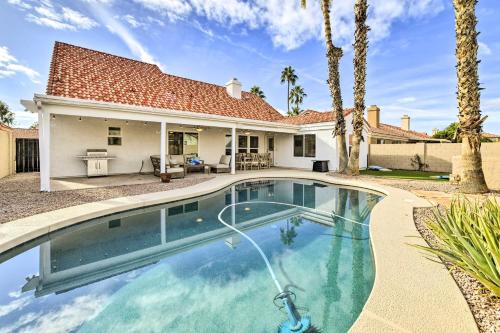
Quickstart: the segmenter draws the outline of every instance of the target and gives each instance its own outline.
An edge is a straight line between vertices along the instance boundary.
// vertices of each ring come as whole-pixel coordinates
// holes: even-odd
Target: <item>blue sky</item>
[[[222,85],[234,76],[241,81],[245,90],[256,84],[264,90],[268,102],[279,110],[286,110],[286,87],[280,84],[280,71],[287,65],[293,66],[299,77],[298,83],[308,93],[302,108],[330,110],[331,101],[326,83],[327,72],[319,0],[309,0],[306,10],[298,8],[299,0],[100,0],[0,0],[0,99],[7,102],[16,114],[17,126],[28,126],[37,119],[23,110],[18,100],[32,98],[33,93],[44,93],[53,44],[56,40],[158,64],[167,73]],[[399,125],[402,114],[410,115],[413,129],[430,133],[433,127],[442,128],[457,118],[454,46],[454,17],[450,0],[369,0],[370,48],[369,52],[366,103],[380,105],[382,122]],[[481,0],[477,8],[480,49],[480,80],[483,88],[481,110],[489,116],[484,131],[500,133],[500,26],[497,22],[500,15],[500,2],[496,0]],[[337,0],[332,3],[334,41],[344,49],[341,71],[344,107],[353,105],[353,75],[352,60],[353,16],[352,11],[354,0]]]

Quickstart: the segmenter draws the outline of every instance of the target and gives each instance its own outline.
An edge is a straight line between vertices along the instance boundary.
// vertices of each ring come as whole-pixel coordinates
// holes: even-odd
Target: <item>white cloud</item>
[[[409,97],[403,97],[397,100],[397,102],[402,103],[410,103],[416,101],[416,98],[412,96],[407,96]]]
[[[492,53],[492,51],[490,47],[486,44],[482,42],[478,42],[479,46],[479,54],[482,55],[491,55]]]
[[[64,20],[71,23],[75,26],[82,29],[88,30],[97,26],[98,26],[97,22],[87,17],[76,11],[66,7],[62,7],[62,13]]]
[[[156,64],[163,70],[162,64],[153,57],[148,51],[122,23],[112,15],[112,13],[106,8],[108,7],[95,3],[90,8],[94,13],[96,17],[98,17],[110,32],[116,35],[126,44],[130,51],[142,61],[149,63]]]
[[[36,6],[20,0],[10,0],[9,3],[23,10],[30,10],[31,12],[26,15],[26,20],[35,24],[48,27],[59,30],[68,30],[75,31],[80,29],[84,30],[88,30],[98,26],[97,22],[79,12],[68,7],[61,7],[57,8],[50,0],[44,0],[36,3]]]
[[[323,34],[322,15],[318,1],[308,1],[307,9],[300,8],[299,1],[265,0],[254,0],[247,2],[240,0],[188,0],[184,1],[178,0],[165,1],[159,0],[133,0],[145,7],[167,16],[172,20],[187,18],[191,15],[201,16],[225,26],[244,25],[251,29],[262,28],[269,34],[275,46],[289,50],[299,47],[309,40],[314,39],[320,40]],[[436,15],[444,9],[443,0],[371,0],[368,23],[371,27],[370,37],[372,42],[385,38],[390,34],[390,28],[395,21],[411,18],[419,18]],[[352,42],[354,27],[354,21],[353,12],[354,0],[335,1],[332,5],[331,16],[335,42],[340,46],[348,48]]]
[[[147,25],[143,23],[138,21],[135,17],[129,14],[126,15],[122,16],[121,19],[128,23],[131,27],[136,28],[144,27]]]
[[[8,0],[7,2],[12,5],[16,6],[22,10],[24,10],[31,9],[32,7],[30,4],[21,0]]]
[[[97,315],[106,305],[109,299],[109,295],[86,295],[77,297],[69,304],[62,305],[60,308],[48,312],[28,313],[22,316],[15,322],[6,327],[0,328],[0,333],[16,331],[25,332],[42,332],[46,333],[59,332],[69,332],[73,331],[80,326],[86,321],[91,319]]]
[[[38,79],[40,75],[39,73],[31,68],[24,65],[19,64],[17,59],[11,54],[6,46],[0,46],[0,78],[10,77],[16,75],[17,73],[21,73],[27,76],[32,82],[37,83],[41,83]]]

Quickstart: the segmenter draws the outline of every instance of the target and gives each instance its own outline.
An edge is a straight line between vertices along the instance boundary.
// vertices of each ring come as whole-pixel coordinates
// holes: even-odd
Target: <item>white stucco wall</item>
[[[108,174],[138,173],[144,160],[143,172],[152,172],[153,168],[150,159],[150,155],[158,155],[160,150],[160,123],[148,122],[145,126],[143,121],[128,121],[112,119],[106,121],[102,118],[83,117],[81,122],[77,116],[56,115],[51,121],[51,177],[67,177],[86,176],[86,164],[75,156],[85,155],[87,149],[107,149],[109,155],[113,155],[117,158],[108,162]],[[220,158],[225,152],[225,135],[231,133],[229,129],[215,127],[213,128],[205,128],[199,134],[198,155],[207,163],[218,163]],[[120,127],[122,132],[122,146],[108,146],[108,127]],[[267,152],[267,141],[265,132],[252,131],[250,135],[259,137],[259,152]],[[196,132],[192,126],[167,125],[167,131]]]
[[[333,171],[338,169],[338,160],[336,144],[336,139],[332,136],[333,128],[333,124],[327,126],[323,124],[312,125],[304,126],[298,134],[316,134],[316,157],[297,157],[293,156],[293,134],[276,134],[275,165],[282,167],[288,167],[312,170],[312,160],[329,160],[329,169]],[[360,150],[360,168],[366,168],[367,164],[368,145],[366,141],[367,133],[365,128],[363,135],[366,140],[361,143]],[[346,118],[346,142],[349,143],[349,135],[352,134],[352,114]]]

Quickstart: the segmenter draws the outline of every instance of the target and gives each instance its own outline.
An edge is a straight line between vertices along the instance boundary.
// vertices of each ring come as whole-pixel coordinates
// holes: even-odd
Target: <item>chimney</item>
[[[372,105],[367,109],[368,113],[368,122],[371,127],[377,128],[379,127],[380,119],[380,109],[379,107],[375,105]]]
[[[230,96],[234,98],[241,99],[241,83],[235,78],[234,78],[226,83],[226,88],[227,92]]]
[[[401,119],[401,128],[404,130],[409,131],[410,129],[410,117],[407,115],[403,115]]]

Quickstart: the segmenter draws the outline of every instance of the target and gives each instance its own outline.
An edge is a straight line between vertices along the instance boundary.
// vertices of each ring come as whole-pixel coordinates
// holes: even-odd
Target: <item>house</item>
[[[484,132],[480,135],[484,138],[488,139],[489,142],[500,142],[500,135],[491,133],[486,133]]]
[[[383,123],[380,122],[380,107],[373,105],[367,108],[367,121],[369,126],[368,133],[368,144],[396,144],[405,143],[428,142],[441,142],[446,140],[432,138],[425,133],[414,131],[410,129],[410,117],[407,115],[403,115],[401,119],[401,126],[399,127]]]
[[[331,171],[337,169],[338,165],[335,140],[331,134],[335,123],[334,119],[323,119],[324,115],[304,115],[292,120],[284,116],[261,98],[242,90],[242,84],[236,79],[232,79],[222,86],[163,73],[158,66],[77,46],[56,42],[54,47],[46,93],[34,95],[33,99],[20,101],[27,109],[38,114],[40,137],[40,169],[41,191],[50,191],[50,178],[86,176],[85,164],[79,156],[84,155],[87,149],[103,149],[116,158],[109,162],[108,174],[123,174],[154,171],[149,157],[159,153],[163,172],[166,154],[196,153],[207,163],[217,163],[222,154],[231,155],[231,172],[235,173],[235,152],[261,153],[270,152],[275,166],[311,169],[313,159],[328,160]],[[361,167],[366,167],[367,144],[363,143],[361,150]],[[346,121],[348,125],[346,136],[353,132],[350,126],[352,114],[348,113]],[[318,117],[318,121],[308,119]]]

